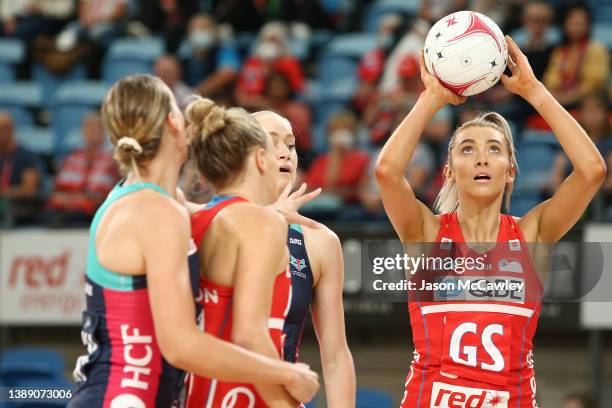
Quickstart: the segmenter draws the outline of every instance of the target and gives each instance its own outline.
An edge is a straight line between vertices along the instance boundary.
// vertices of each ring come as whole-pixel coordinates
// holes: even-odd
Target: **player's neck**
[[[130,173],[126,184],[142,182],[156,184],[169,194],[174,197],[176,192],[180,167],[178,163],[169,164],[166,160],[159,160],[158,158],[154,158],[147,166],[146,171],[141,171],[140,177],[139,181],[135,174]]]
[[[500,205],[496,202],[491,205],[482,206],[475,203],[464,203],[460,205],[457,211],[457,216],[464,239],[469,242],[495,242],[497,238],[500,224]]]
[[[241,197],[255,204],[262,205],[267,205],[271,204],[271,200],[259,186],[255,183],[252,183],[247,180],[242,182],[227,186],[216,191],[216,195],[231,196],[236,196]]]

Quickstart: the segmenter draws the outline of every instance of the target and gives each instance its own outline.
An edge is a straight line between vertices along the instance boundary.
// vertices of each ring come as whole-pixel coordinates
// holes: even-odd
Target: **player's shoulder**
[[[288,227],[285,220],[278,212],[271,208],[262,206],[248,202],[239,202],[226,208],[219,213],[219,221],[231,229],[238,231],[258,231],[267,232],[270,228],[284,230]]]
[[[135,222],[150,224],[153,219],[157,225],[167,221],[189,220],[189,215],[187,209],[173,197],[165,195],[150,189],[144,189],[128,198],[125,203],[130,209],[130,215]]]
[[[301,226],[304,236],[324,243],[331,244],[335,244],[340,242],[339,238],[335,232],[328,227],[322,224],[318,228],[314,228],[305,226]]]
[[[303,226],[301,226],[304,237],[305,246],[309,254],[322,253],[332,253],[333,248],[341,248],[341,243],[339,238],[336,233],[326,226],[321,224],[319,228],[314,228]]]

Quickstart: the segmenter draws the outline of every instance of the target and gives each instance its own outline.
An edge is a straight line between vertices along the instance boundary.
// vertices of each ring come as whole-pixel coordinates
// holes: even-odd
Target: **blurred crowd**
[[[386,219],[373,177],[373,169],[379,150],[422,92],[417,56],[432,23],[451,12],[468,9],[486,14],[515,39],[530,61],[536,75],[583,126],[612,169],[610,50],[612,42],[599,42],[595,29],[612,30],[612,3],[603,1],[477,0],[407,0],[415,9],[397,6],[371,20],[375,3],[392,5],[402,2],[379,0],[0,0],[0,32],[4,37],[22,39],[27,51],[25,60],[17,68],[17,79],[29,79],[34,66],[60,76],[83,64],[89,79],[101,79],[103,59],[116,40],[127,37],[144,38],[155,36],[162,38],[166,49],[152,64],[151,70],[169,86],[183,109],[194,93],[250,110],[271,109],[288,118],[296,136],[301,178],[312,189],[322,186],[324,193],[303,210],[306,214],[322,220],[381,221]],[[82,119],[80,148],[47,158],[36,154],[17,143],[15,119],[0,106],[0,214],[18,224],[32,223],[53,226],[87,225],[96,209],[120,176],[104,138],[100,116],[93,110]],[[517,205],[510,208],[515,215],[552,194],[572,168],[551,135],[549,127],[526,102],[508,93],[500,83],[486,92],[470,98],[464,106],[443,108],[427,127],[406,175],[419,199],[431,205],[443,181],[442,168],[446,159],[447,143],[454,128],[482,111],[495,110],[510,119],[519,151],[519,164],[533,170],[516,190]],[[368,33],[373,45],[354,55],[353,68],[345,70],[329,51],[335,40]],[[585,218],[612,221],[612,176],[608,177],[593,208]],[[210,193],[204,180],[194,180],[186,167],[182,185],[192,199],[205,201]],[[539,143],[546,144],[547,166],[535,168],[531,162],[540,160],[527,151]],[[325,72],[335,72],[343,75],[328,82]],[[43,112],[37,121],[49,120]]]

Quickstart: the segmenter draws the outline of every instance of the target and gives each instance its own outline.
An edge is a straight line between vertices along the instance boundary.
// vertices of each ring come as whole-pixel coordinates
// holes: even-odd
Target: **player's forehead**
[[[287,120],[273,113],[265,114],[266,113],[259,115],[256,118],[259,123],[267,133],[269,133],[274,139],[281,140],[291,139],[294,138],[293,132]]]
[[[457,132],[455,139],[455,145],[458,145],[470,142],[477,143],[497,142],[503,145],[505,144],[505,138],[501,132],[493,127],[485,126],[469,126]]]

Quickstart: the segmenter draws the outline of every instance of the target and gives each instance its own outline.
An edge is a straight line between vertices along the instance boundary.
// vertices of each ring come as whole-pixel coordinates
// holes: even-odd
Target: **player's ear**
[[[266,149],[262,147],[258,147],[255,151],[254,156],[255,164],[260,173],[263,173],[265,168],[266,160]]]
[[[454,173],[451,166],[450,165],[448,161],[444,166],[444,167],[443,171],[446,179],[450,182],[454,182]]]

